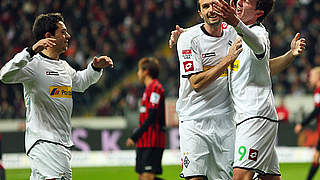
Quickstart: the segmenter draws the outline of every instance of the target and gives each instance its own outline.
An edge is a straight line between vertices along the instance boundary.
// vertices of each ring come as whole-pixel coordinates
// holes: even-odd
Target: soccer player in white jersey
[[[222,26],[222,19],[214,14],[212,10],[212,0],[198,0],[199,9],[198,12],[204,23],[191,28],[188,32],[182,34],[178,41],[177,48],[180,64],[180,79],[179,96],[176,107],[179,118],[180,148],[183,167],[181,177],[189,180],[218,179],[222,179],[227,180],[232,178],[232,172],[233,152],[235,128],[233,121],[233,110],[228,89],[226,69],[236,58],[242,50],[241,46],[240,39],[234,42],[235,38],[230,35],[230,27]]]
[[[233,26],[239,35],[243,37],[243,50],[231,68],[229,79],[230,92],[236,112],[234,117],[237,124],[234,163],[234,180],[248,180],[253,178],[254,173],[258,173],[261,179],[268,180],[280,180],[281,178],[278,159],[275,148],[278,128],[278,119],[275,108],[269,64],[270,52],[270,44],[267,31],[261,23],[271,10],[273,6],[273,0],[237,0],[237,9],[232,2],[228,5],[224,0],[218,0],[215,7],[215,12],[229,24]],[[255,34],[256,39],[254,44],[242,35],[251,33]]]
[[[0,71],[0,80],[5,83],[22,83],[24,87],[24,95],[26,107],[26,123],[25,146],[32,170],[30,180],[72,180],[72,172],[70,164],[71,156],[71,148],[73,144],[71,136],[71,126],[70,122],[73,104],[72,99],[72,91],[83,92],[92,84],[98,81],[102,74],[102,69],[108,66],[113,67],[113,62],[108,56],[95,57],[85,70],[77,72],[69,66],[67,62],[58,57],[67,50],[70,37],[65,26],[63,16],[59,13],[40,14],[36,19],[33,26],[33,33],[37,41],[33,46],[26,48],[7,63]]]
[[[275,74],[282,70],[293,60],[295,56],[301,54],[305,46],[305,40],[303,39],[299,39],[300,35],[298,33],[292,41],[291,46],[291,50],[289,51],[284,55],[270,60],[271,74]],[[171,36],[169,42],[169,46],[172,47],[175,43],[180,34],[184,31],[178,26],[177,25],[177,30],[171,32]],[[244,33],[244,38],[247,42],[251,42],[251,45],[260,45],[255,42],[257,38],[254,34],[249,31],[245,32]],[[188,152],[184,153],[182,148],[182,160],[184,160],[185,167],[190,161],[189,159],[184,157],[184,155],[190,153]],[[184,51],[183,53],[182,51],[177,53],[181,53],[178,57],[183,56],[190,58],[193,56],[188,57],[186,54],[191,52]],[[195,31],[195,29],[199,29],[199,25],[193,27],[188,29],[188,31]],[[193,111],[188,112],[190,108],[186,108],[181,110],[180,111],[184,112],[188,114],[189,113]],[[182,147],[184,143],[190,141],[190,140],[181,139],[180,143],[181,143]],[[233,34],[232,33],[236,34],[238,33],[234,30],[229,30],[229,35]],[[179,100],[178,99],[177,106],[177,110],[179,113]],[[181,69],[183,66],[180,67],[182,73],[185,69]],[[210,109],[210,105],[206,108]],[[223,36],[223,37],[230,38],[230,37]],[[209,4],[214,1],[209,1],[210,2]],[[199,144],[195,144],[196,147],[197,146]],[[179,51],[179,47],[178,46],[178,51]],[[205,54],[204,52],[204,56],[206,56]],[[185,61],[187,62],[187,58]],[[179,98],[180,100],[180,96],[179,94]],[[216,105],[214,107],[218,105],[216,103]],[[181,127],[182,123],[180,123]],[[201,166],[200,164],[200,168],[202,168]],[[234,35],[231,36],[235,37]],[[189,67],[191,67],[190,64]],[[232,42],[232,37],[231,40]],[[181,131],[180,134],[181,136]]]

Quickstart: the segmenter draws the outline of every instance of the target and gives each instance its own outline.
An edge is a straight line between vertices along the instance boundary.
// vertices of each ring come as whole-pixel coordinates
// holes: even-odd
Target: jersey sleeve
[[[177,48],[178,56],[180,64],[180,73],[182,77],[188,77],[189,75],[203,71],[203,67],[198,48],[196,48],[196,42],[194,42],[192,37],[189,37],[191,33],[187,32],[186,33],[182,33],[179,39],[178,38]]]
[[[6,63],[4,67],[1,68],[0,73],[0,79],[2,82],[11,84],[14,83],[22,83],[31,80],[35,76],[36,72],[35,68],[32,67],[32,63],[31,63],[33,59],[30,55],[25,48],[23,51],[15,55],[13,59]]]
[[[95,71],[92,67],[91,64],[92,62],[88,64],[87,68],[85,70],[79,71],[74,70],[67,62],[64,62],[65,67],[67,68],[71,76],[72,80],[72,90],[78,92],[83,92],[91,85],[97,82],[102,75],[103,70],[102,70],[99,72]]]
[[[320,91],[317,91],[313,94],[315,95],[313,96],[315,108],[319,108],[320,106]]]
[[[149,102],[150,102],[147,106],[146,108],[151,109],[157,109],[159,108],[159,104],[160,104],[164,97],[164,92],[160,87],[156,86],[153,90],[150,95],[150,99]]]

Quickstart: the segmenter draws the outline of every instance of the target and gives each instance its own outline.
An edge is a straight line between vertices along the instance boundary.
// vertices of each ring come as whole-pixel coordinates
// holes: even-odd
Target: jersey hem
[[[35,147],[36,144],[40,142],[44,142],[51,143],[56,145],[60,145],[66,148],[66,149],[70,149],[69,150],[73,147],[74,147],[74,145],[68,146],[62,144],[57,142],[46,140],[40,139],[38,140],[34,143],[33,144],[29,149],[26,154],[27,156],[29,154],[33,147]]]

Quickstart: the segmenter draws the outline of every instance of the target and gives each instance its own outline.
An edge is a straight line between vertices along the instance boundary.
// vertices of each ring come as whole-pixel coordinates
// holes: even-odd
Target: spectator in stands
[[[315,107],[313,111],[308,115],[306,119],[303,120],[301,124],[296,125],[294,130],[297,134],[301,131],[303,127],[310,123],[314,118],[317,118],[317,128],[319,136],[320,134],[320,66],[313,68],[310,73],[309,83],[310,87],[315,88],[313,97],[314,99],[314,105]],[[320,149],[320,137],[317,145],[316,150],[316,151],[313,157],[313,162],[309,172],[307,180],[311,180],[317,171],[319,167]]]
[[[142,97],[140,111],[140,119],[139,127],[133,134],[129,139],[128,137],[126,144],[128,147],[136,145],[137,149],[136,162],[136,171],[139,175],[139,180],[152,180],[161,179],[156,177],[156,174],[162,174],[162,169],[161,162],[164,149],[166,144],[165,141],[165,103],[164,90],[162,86],[158,80],[158,76],[160,71],[159,66],[159,61],[155,58],[143,58],[139,61],[138,68],[138,78],[146,87]]]

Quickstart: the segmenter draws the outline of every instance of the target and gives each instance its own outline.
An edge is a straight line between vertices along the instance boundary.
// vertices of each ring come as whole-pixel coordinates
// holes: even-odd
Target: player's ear
[[[46,32],[45,37],[45,38],[49,38],[52,37],[52,36],[50,32]]]
[[[264,11],[262,10],[256,10],[256,14],[257,18],[258,18],[264,15]]]
[[[199,10],[198,9],[198,13],[201,18],[202,20],[203,18],[203,16]]]

